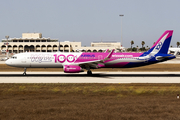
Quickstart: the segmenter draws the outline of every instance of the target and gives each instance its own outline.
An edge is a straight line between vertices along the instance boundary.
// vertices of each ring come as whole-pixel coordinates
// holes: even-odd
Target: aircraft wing
[[[104,65],[104,61],[109,60],[111,57],[114,51],[114,48],[106,57],[106,58],[99,60],[89,61],[85,62],[77,63],[74,65],[78,65],[82,67],[83,68],[96,68],[100,67],[98,64]]]

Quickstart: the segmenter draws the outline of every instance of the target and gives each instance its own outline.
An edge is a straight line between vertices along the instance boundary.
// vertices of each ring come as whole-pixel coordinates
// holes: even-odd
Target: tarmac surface
[[[89,76],[85,73],[87,72],[73,74],[69,74],[61,72],[27,72],[27,75],[25,76],[22,75],[22,72],[0,72],[0,83],[180,83],[180,72],[93,72],[93,76]]]

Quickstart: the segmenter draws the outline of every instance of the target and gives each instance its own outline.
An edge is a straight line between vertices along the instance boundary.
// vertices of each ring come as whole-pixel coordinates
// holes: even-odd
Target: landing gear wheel
[[[24,72],[23,75],[26,76],[26,68],[24,68]]]
[[[92,75],[92,71],[88,70],[87,73],[88,75]]]

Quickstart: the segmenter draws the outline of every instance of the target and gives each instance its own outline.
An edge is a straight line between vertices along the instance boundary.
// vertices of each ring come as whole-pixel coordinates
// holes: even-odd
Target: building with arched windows
[[[120,42],[92,42],[90,47],[83,47],[81,46],[81,42],[69,42],[71,41],[58,42],[58,39],[43,38],[41,33],[22,33],[22,38],[9,38],[8,40],[8,44],[6,39],[2,39],[2,41],[0,44],[0,50],[2,51],[6,51],[8,48],[8,52],[11,53],[22,53],[27,51],[28,52],[56,52],[60,50],[62,52],[70,52],[68,51],[75,52],[80,52],[78,51],[87,52],[103,52],[107,49],[111,50],[112,49],[120,50]]]

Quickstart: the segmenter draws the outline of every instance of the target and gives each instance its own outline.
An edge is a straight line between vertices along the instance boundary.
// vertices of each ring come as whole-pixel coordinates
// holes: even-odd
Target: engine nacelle
[[[75,73],[84,72],[84,71],[80,66],[72,65],[64,65],[64,72],[67,73]]]

